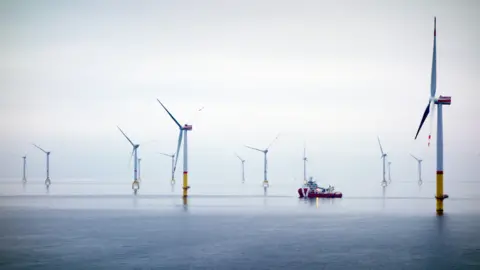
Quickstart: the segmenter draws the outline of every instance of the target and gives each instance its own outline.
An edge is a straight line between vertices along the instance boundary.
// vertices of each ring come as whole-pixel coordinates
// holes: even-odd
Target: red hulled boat
[[[311,179],[306,183],[307,184],[303,187],[298,189],[298,193],[300,198],[342,198],[342,195],[343,196],[341,192],[334,192],[334,188],[333,186],[329,186],[329,188],[322,188],[317,185],[316,182]]]

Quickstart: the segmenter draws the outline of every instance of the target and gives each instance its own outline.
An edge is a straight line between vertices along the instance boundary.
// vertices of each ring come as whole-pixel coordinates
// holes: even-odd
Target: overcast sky
[[[143,178],[153,182],[169,177],[170,159],[154,153],[175,151],[178,129],[156,101],[159,97],[183,125],[187,121],[193,125],[193,132],[189,133],[191,186],[205,182],[240,181],[240,164],[233,152],[246,159],[247,181],[262,181],[263,154],[244,148],[244,144],[264,149],[277,134],[282,133],[269,152],[269,176],[271,183],[301,179],[303,145],[306,140],[310,174],[333,183],[337,181],[380,181],[382,166],[376,136],[380,136],[392,162],[392,177],[404,180],[416,180],[416,163],[408,154],[413,153],[424,158],[424,177],[433,181],[435,173],[435,133],[432,147],[427,148],[428,122],[416,142],[414,136],[429,97],[433,39],[433,17],[437,16],[437,55],[438,67],[437,94],[452,95],[452,106],[444,108],[445,146],[445,174],[449,181],[474,180],[480,161],[479,101],[480,47],[480,1],[236,1],[0,1],[0,137],[1,177],[21,177],[21,156],[27,153],[30,177],[44,178],[44,154],[30,145],[35,143],[51,152],[51,178],[84,177],[130,182],[132,174],[128,164],[131,147],[116,128],[118,124],[140,146],[139,153],[143,160]],[[182,163],[180,159],[177,179],[181,176]],[[194,112],[204,106],[200,113]]]

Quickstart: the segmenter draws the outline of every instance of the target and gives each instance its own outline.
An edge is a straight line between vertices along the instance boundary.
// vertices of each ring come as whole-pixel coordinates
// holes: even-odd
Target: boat
[[[300,198],[342,198],[343,194],[340,192],[336,192],[334,191],[334,187],[329,185],[329,187],[328,188],[324,188],[320,187],[310,176],[310,180],[302,187],[298,189],[298,193]]]

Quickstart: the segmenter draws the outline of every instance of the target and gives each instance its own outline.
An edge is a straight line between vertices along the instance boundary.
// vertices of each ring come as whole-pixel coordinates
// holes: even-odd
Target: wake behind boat
[[[298,193],[300,198],[342,198],[342,195],[343,196],[341,192],[334,192],[334,187],[329,185],[329,186],[330,187],[326,188],[319,187],[317,183],[310,176],[310,180],[304,185],[304,187],[298,189]]]

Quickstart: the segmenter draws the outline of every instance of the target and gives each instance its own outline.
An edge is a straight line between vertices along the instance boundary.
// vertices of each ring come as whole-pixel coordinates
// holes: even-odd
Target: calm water
[[[406,269],[480,269],[480,200],[474,198],[480,184],[469,184],[448,190],[451,198],[445,202],[445,214],[442,218],[434,215],[433,183],[426,183],[420,188],[413,183],[394,183],[384,191],[378,186],[372,186],[372,192],[367,194],[342,187],[345,197],[341,199],[300,200],[293,194],[296,183],[273,186],[266,198],[259,185],[201,186],[194,192],[185,205],[177,190],[172,194],[168,187],[144,183],[139,196],[132,196],[128,186],[109,183],[92,183],[87,187],[87,180],[53,184],[48,194],[40,183],[31,182],[24,188],[17,182],[1,183],[0,210],[0,268],[5,269],[156,269]]]

